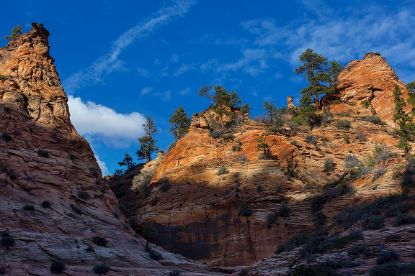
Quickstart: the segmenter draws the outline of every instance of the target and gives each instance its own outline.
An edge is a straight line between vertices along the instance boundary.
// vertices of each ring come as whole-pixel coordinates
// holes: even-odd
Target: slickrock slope
[[[409,185],[414,183],[414,167],[405,170],[405,161],[402,152],[396,148],[397,140],[393,135],[391,112],[393,108],[392,91],[395,84],[400,86],[404,93],[408,93],[393,71],[383,58],[376,54],[368,54],[362,61],[352,61],[339,76],[339,98],[325,103],[329,108],[332,114],[323,114],[324,124],[313,129],[302,129],[288,135],[266,133],[263,123],[247,120],[234,129],[233,136],[214,138],[209,134],[213,127],[213,116],[210,110],[194,116],[188,134],[177,142],[166,154],[155,161],[157,170],[143,168],[130,184],[137,190],[136,197],[139,208],[129,214],[129,220],[135,224],[138,231],[166,249],[214,265],[229,266],[248,265],[273,255],[276,250],[297,234],[324,229],[327,236],[339,233],[343,236],[349,234],[342,226],[345,222],[339,218],[341,211],[349,207],[358,207],[384,197],[402,192],[402,183]],[[396,212],[387,217],[380,208],[379,218],[387,227],[383,229],[366,229],[368,223],[361,218],[352,222],[353,229],[363,229],[364,241],[377,248],[377,253],[388,246],[402,252],[401,259],[405,262],[413,261],[414,255],[413,226],[395,227]],[[250,267],[250,271],[261,275],[286,274],[306,260],[297,249],[285,252]],[[350,271],[366,273],[375,265],[377,254],[367,259],[362,258]],[[264,161],[257,147],[259,137],[263,138],[270,148],[273,158]],[[396,203],[405,205],[404,213],[411,212],[408,208],[413,202],[412,193],[405,191],[405,199]],[[340,259],[347,255],[348,247],[341,247],[334,255]],[[313,255],[307,258],[311,263],[322,261]],[[324,163],[332,163],[334,172],[327,171]],[[388,124],[367,116],[376,114]],[[360,102],[370,98],[370,103],[365,107]],[[327,260],[331,254],[319,251]],[[148,187],[145,180],[152,178]],[[355,213],[370,212],[364,209]],[[346,246],[356,245],[354,241]]]
[[[189,275],[202,275],[209,274],[202,265],[195,264],[180,256],[169,253],[151,244],[146,251],[146,241],[131,230],[124,216],[120,213],[115,196],[101,179],[101,173],[88,143],[77,134],[70,121],[67,99],[62,87],[52,59],[49,54],[48,31],[38,24],[33,24],[33,28],[26,34],[21,35],[0,50],[0,227],[1,234],[0,263],[0,275],[49,275],[50,266],[53,262],[65,264],[65,275],[91,275],[95,266],[105,264],[111,267],[107,275],[165,275],[174,270],[189,271]],[[153,252],[159,252],[161,260],[153,260],[158,256]],[[60,268],[55,263],[55,269]]]

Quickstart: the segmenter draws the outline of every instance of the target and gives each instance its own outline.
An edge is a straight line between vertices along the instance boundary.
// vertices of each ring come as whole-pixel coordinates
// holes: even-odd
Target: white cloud
[[[72,93],[77,89],[89,83],[101,82],[103,76],[107,75],[117,70],[123,69],[123,63],[119,59],[122,52],[136,40],[149,34],[155,30],[158,27],[165,24],[178,17],[184,16],[187,12],[197,1],[195,0],[176,0],[173,5],[161,9],[152,17],[132,27],[119,36],[113,43],[109,52],[105,55],[99,58],[91,65],[87,68],[79,71],[70,76],[64,81],[64,85],[69,92]]]
[[[241,70],[248,74],[252,76],[256,76],[257,75],[268,67],[267,61],[268,59],[268,54],[266,50],[262,49],[244,49],[241,58],[236,61],[230,63],[226,63],[218,66],[217,69],[220,72],[225,71],[236,71]]]
[[[145,87],[141,89],[140,94],[141,95],[145,95],[150,93],[153,89],[153,87]]]
[[[95,157],[100,168],[103,176],[110,175],[110,173],[105,162],[101,160],[99,156],[97,155],[99,154],[94,153]]]
[[[188,95],[190,94],[191,90],[191,88],[190,87],[186,87],[186,88],[179,91],[179,94],[183,96]]]
[[[348,62],[352,59],[361,58],[366,52],[373,51],[379,52],[388,59],[395,68],[405,77],[411,74],[414,79],[415,61],[415,38],[412,33],[415,25],[415,17],[408,7],[400,10],[385,10],[380,7],[372,7],[365,9],[361,9],[338,14],[327,8],[316,17],[312,18],[307,17],[301,21],[290,22],[284,25],[278,25],[271,19],[252,20],[243,23],[243,27],[253,35],[252,44],[256,46],[258,50],[274,51],[274,55],[264,55],[259,57],[263,65],[275,58],[283,58],[293,65],[298,64],[298,56],[307,48],[311,48],[327,57],[343,62]],[[304,7],[316,13],[320,10],[321,1],[314,1]],[[240,61],[239,67],[243,67]],[[241,61],[246,59],[242,56]],[[260,69],[254,72],[261,72]]]
[[[68,102],[71,115],[71,120],[75,127],[81,135],[86,136],[89,141],[96,139],[101,140],[105,143],[118,147],[125,147],[136,141],[137,138],[143,134],[143,130],[142,125],[145,121],[145,117],[141,114],[136,112],[125,114],[116,112],[116,111],[110,108],[90,101],[84,103],[80,97],[69,96]]]

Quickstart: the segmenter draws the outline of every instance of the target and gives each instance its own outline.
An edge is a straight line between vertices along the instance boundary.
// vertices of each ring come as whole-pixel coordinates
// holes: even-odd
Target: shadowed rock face
[[[396,83],[407,97],[407,92],[403,84],[382,57],[376,54],[368,54],[362,61],[352,61],[339,76],[339,100],[328,102],[333,117],[320,127],[312,129],[301,129],[291,136],[267,133],[263,124],[247,119],[235,129],[231,139],[214,138],[209,135],[214,119],[211,110],[194,115],[188,134],[177,142],[166,154],[148,164],[127,185],[140,189],[145,175],[151,178],[150,184],[144,195],[138,191],[135,195],[137,206],[135,212],[129,212],[129,220],[133,222],[137,231],[166,249],[211,264],[225,266],[248,265],[274,255],[275,250],[297,234],[322,228],[321,223],[328,234],[346,233],[335,218],[342,209],[372,201],[376,198],[402,192],[399,178],[395,176],[402,171],[405,162],[402,153],[396,146],[398,142],[392,134],[393,87]],[[252,271],[261,275],[287,275],[291,268],[305,260],[296,250],[271,258],[252,266]],[[366,166],[377,145],[394,153],[387,159],[362,172],[358,177],[350,177],[357,167],[345,168],[350,152]],[[269,146],[273,158],[265,161],[256,147],[260,136]],[[279,211],[283,206],[288,206],[289,212],[270,224],[269,215]],[[373,232],[364,230],[365,237],[373,234],[373,242],[382,243],[384,237],[379,230]],[[367,272],[375,263],[374,256],[369,264],[359,264],[353,271]],[[366,117],[375,114],[385,121],[387,125],[368,121]],[[325,160],[332,160],[334,171],[325,171]],[[319,195],[325,201],[316,209],[313,199]],[[343,247],[336,252],[348,260],[347,249]],[[350,121],[350,128],[345,128],[338,121]],[[399,241],[387,245],[399,250]],[[386,218],[385,225],[393,225],[393,218]],[[357,230],[363,227],[361,220],[354,225]],[[411,260],[409,251],[405,251],[405,261]],[[387,229],[395,233],[400,232],[399,227]],[[365,107],[360,102],[370,99],[369,105]],[[224,174],[219,174],[221,167],[227,168]],[[415,244],[411,242],[408,246],[415,249]],[[111,185],[118,183],[115,178]],[[414,201],[410,196],[408,202]]]
[[[110,268],[109,275],[165,275],[173,270],[188,271],[195,274],[209,274],[202,265],[195,264],[180,256],[172,254],[150,244],[150,248],[159,252],[163,259],[158,261],[151,259],[146,246],[146,241],[134,233],[123,215],[119,211],[114,193],[101,181],[101,173],[93,154],[87,142],[79,136],[70,122],[67,98],[62,87],[52,59],[49,55],[48,31],[38,24],[33,24],[33,28],[26,34],[21,35],[0,50],[0,227],[2,235],[0,274],[13,275],[49,275],[49,265],[54,261],[64,263],[67,275],[90,275],[96,265],[107,264]]]

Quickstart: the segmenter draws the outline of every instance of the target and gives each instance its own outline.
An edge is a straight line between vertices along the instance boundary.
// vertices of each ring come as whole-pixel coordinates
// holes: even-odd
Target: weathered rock
[[[393,135],[390,105],[394,84],[398,85],[406,93],[404,87],[382,57],[370,53],[363,61],[353,61],[339,76],[339,102],[327,101],[334,116],[320,127],[309,130],[300,130],[291,136],[267,133],[262,123],[246,120],[235,128],[231,136],[211,137],[218,123],[212,110],[194,115],[188,134],[177,142],[157,164],[147,196],[136,194],[137,210],[129,213],[129,220],[134,222],[138,231],[166,249],[209,264],[225,266],[248,265],[273,255],[276,249],[296,234],[315,230],[317,221],[312,198],[316,196],[328,197],[319,210],[326,216],[325,226],[328,233],[344,231],[336,221],[336,216],[342,209],[388,195],[401,192],[400,180],[396,177],[396,173],[405,161],[401,152],[396,146],[398,142]],[[273,257],[252,267],[251,271],[261,275],[286,274],[295,266],[305,260],[294,251],[283,257]],[[378,145],[395,153],[370,168],[368,160]],[[372,115],[372,111],[362,106],[360,102],[370,97],[375,113],[390,125],[377,124],[366,120],[366,116]],[[272,157],[265,161],[257,147],[260,136],[268,143]],[[288,216],[280,216],[273,222],[270,214],[279,212],[281,206],[288,206]],[[349,168],[344,167],[350,152],[360,161]],[[325,160],[332,160],[334,172],[325,171]],[[350,129],[337,122],[346,120],[350,122]],[[357,177],[350,176],[353,171],[359,171],[361,175]],[[373,263],[362,268],[366,273]],[[370,89],[379,90],[372,96]],[[387,105],[389,109],[382,109],[380,105]],[[154,232],[163,234],[152,236]],[[335,188],[322,188],[327,185]],[[343,255],[346,249],[341,249]],[[382,169],[382,173],[375,172]]]
[[[49,55],[48,32],[40,24],[33,24],[32,30],[10,42],[5,48],[0,49],[0,145],[0,231],[2,231],[0,274],[11,275],[48,275],[51,262],[59,262],[65,265],[67,275],[91,275],[96,265],[105,264],[111,267],[107,275],[165,275],[175,270],[188,271],[189,275],[220,274],[216,272],[210,272],[202,265],[194,263],[180,256],[169,253],[154,245],[149,244],[132,230],[117,205],[117,201],[112,191],[101,180],[101,173],[93,154],[86,140],[80,137],[70,122],[67,98],[62,87],[52,59]],[[151,250],[159,253],[162,259],[154,260],[149,256]]]

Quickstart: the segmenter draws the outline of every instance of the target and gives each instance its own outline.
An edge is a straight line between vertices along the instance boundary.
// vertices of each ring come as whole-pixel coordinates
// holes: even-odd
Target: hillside
[[[405,99],[410,94],[383,57],[376,53],[369,53],[361,60],[351,61],[340,74],[334,96],[323,98],[322,123],[319,127],[293,129],[286,126],[282,134],[267,131],[264,123],[246,118],[229,133],[222,135],[213,134],[217,123],[216,113],[210,110],[194,115],[189,132],[172,146],[168,152],[147,164],[139,173],[124,184],[133,190],[127,202],[125,195],[119,197],[120,205],[130,206],[128,216],[136,231],[168,250],[211,265],[224,266],[250,266],[246,270],[261,275],[288,274],[305,264],[309,270],[319,263],[325,269],[354,274],[365,273],[374,268],[380,255],[400,252],[399,262],[397,257],[388,264],[404,273],[405,264],[414,262],[413,222],[414,218],[412,186],[415,180],[415,165],[407,163],[402,151],[397,148],[398,139],[394,133],[393,111],[393,88],[399,86]],[[258,140],[269,146],[268,158],[264,158],[265,151],[258,150]],[[110,183],[116,193],[119,188],[116,176]],[[131,197],[136,199],[132,208]]]

